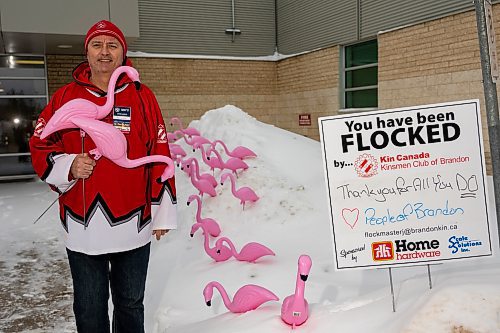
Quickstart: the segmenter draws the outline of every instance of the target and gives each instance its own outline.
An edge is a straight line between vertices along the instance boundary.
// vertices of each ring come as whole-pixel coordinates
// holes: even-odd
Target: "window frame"
[[[0,95],[0,99],[39,99],[45,98],[45,104],[48,104],[49,100],[48,93],[48,89],[47,60],[45,55],[35,54],[0,54],[0,55],[5,56],[15,56],[24,57],[43,58],[44,68],[44,76],[4,76],[0,76],[0,80],[4,79],[7,80],[15,79],[16,80],[45,80],[45,94],[37,95]],[[5,180],[11,180],[28,178],[32,178],[36,176],[36,172],[31,174],[5,175],[0,174],[0,181]],[[24,152],[20,153],[0,153],[0,164],[3,158],[26,156],[31,156],[31,152]]]
[[[346,93],[353,91],[359,91],[373,89],[377,89],[377,95],[378,93],[378,74],[377,77],[377,85],[369,85],[360,87],[350,88],[346,88],[346,73],[354,70],[377,67],[377,73],[378,71],[378,62],[362,65],[350,67],[346,68],[346,48],[364,43],[371,41],[376,41],[378,50],[378,38],[370,38],[343,45],[340,46],[339,54],[340,53],[339,59],[340,63],[339,66],[340,70],[339,81],[339,104],[340,106],[339,113],[351,113],[367,111],[371,111],[378,110],[378,105],[373,107],[354,108],[350,108],[346,107]]]

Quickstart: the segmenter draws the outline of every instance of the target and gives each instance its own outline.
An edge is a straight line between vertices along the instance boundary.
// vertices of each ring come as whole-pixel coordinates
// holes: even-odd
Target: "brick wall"
[[[380,34],[378,38],[379,56],[379,109],[383,109],[470,99],[479,99],[481,104],[484,145],[487,162],[487,173],[491,174],[490,144],[489,144],[479,49],[475,12],[470,11],[440,19]],[[495,30],[497,37],[500,30],[499,23],[497,19]],[[500,10],[500,6],[496,6],[495,11]]]
[[[55,55],[47,55],[46,59],[47,65],[47,79],[49,98],[53,95],[57,89],[72,81],[72,71],[77,65],[85,60],[85,56],[77,56]]]
[[[277,63],[278,94],[275,125],[308,137],[319,140],[319,135],[317,118],[322,116],[336,114],[339,108],[338,88],[339,72],[338,47],[337,46],[282,60]],[[299,126],[299,114],[311,114],[311,126]]]
[[[268,123],[273,123],[274,119],[276,100],[276,66],[274,62],[264,61],[244,61],[152,58],[131,58],[132,62],[141,75],[141,81],[150,87],[155,93],[166,120],[175,117],[181,118],[186,126],[191,121],[200,118],[206,111],[229,104],[235,105],[259,120]],[[58,88],[71,81],[72,69],[84,59],[84,57],[66,56],[47,56],[49,94],[52,95]]]

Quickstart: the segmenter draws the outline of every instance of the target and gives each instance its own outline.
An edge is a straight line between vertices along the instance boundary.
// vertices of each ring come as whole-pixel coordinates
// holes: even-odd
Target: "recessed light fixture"
[[[59,48],[64,49],[69,49],[73,47],[72,45],[66,44],[61,44],[56,46]]]

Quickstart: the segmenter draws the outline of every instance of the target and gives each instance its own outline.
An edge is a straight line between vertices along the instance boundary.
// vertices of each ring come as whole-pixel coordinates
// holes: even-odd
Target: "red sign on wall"
[[[299,114],[299,126],[311,126],[311,114]]]

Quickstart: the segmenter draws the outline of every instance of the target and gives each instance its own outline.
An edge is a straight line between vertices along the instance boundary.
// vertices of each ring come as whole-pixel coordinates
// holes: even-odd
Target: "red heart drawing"
[[[353,229],[357,222],[359,217],[359,209],[357,208],[351,209],[347,208],[343,208],[342,211],[342,217],[345,223],[351,227],[351,229]]]

